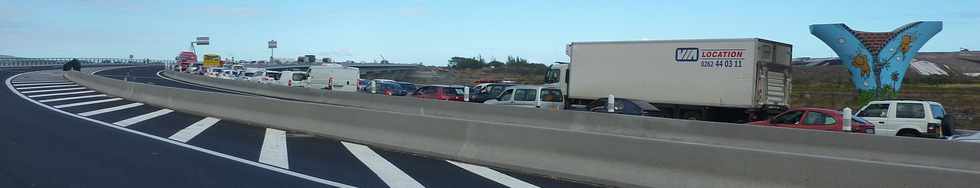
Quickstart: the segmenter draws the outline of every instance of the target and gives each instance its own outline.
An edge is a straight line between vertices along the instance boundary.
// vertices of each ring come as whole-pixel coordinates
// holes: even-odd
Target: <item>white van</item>
[[[264,71],[263,74],[264,72],[263,76],[259,77],[258,82],[268,84],[276,84],[281,77],[282,73],[278,71]]]
[[[311,88],[328,89],[338,91],[344,91],[353,92],[357,91],[359,77],[360,73],[358,68],[352,67],[345,67],[339,64],[325,64],[319,65],[310,66],[308,74],[309,74],[309,84]]]
[[[945,111],[941,104],[932,101],[912,100],[883,100],[881,101],[873,101],[862,107],[856,116],[863,118],[875,125],[876,135],[900,136],[925,137],[936,137],[940,138],[952,135],[953,129],[951,122],[943,122],[946,115]]]
[[[486,104],[500,105],[521,107],[551,109],[561,109],[563,103],[562,99],[563,99],[561,91],[557,88],[545,86],[512,86],[506,88],[500,95],[495,98],[489,99],[483,103]]]
[[[290,87],[310,87],[308,82],[309,76],[306,72],[296,71],[281,71],[281,74],[279,78],[275,83],[279,85],[282,85]]]

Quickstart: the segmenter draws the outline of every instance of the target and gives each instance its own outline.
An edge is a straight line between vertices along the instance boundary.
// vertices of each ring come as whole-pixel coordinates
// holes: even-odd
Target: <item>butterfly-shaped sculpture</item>
[[[919,50],[929,39],[942,30],[942,22],[936,21],[921,21],[907,24],[890,32],[866,32],[854,30],[843,24],[818,24],[809,26],[811,33],[824,42],[837,53],[841,61],[847,68],[851,75],[851,79],[859,93],[859,100],[863,103],[876,98],[890,98],[896,96],[901,87],[902,81],[911,62]]]

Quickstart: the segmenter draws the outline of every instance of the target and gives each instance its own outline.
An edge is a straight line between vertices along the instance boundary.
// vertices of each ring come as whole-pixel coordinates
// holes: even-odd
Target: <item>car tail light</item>
[[[942,130],[939,129],[941,129],[939,124],[931,123],[930,122],[927,126],[927,132],[930,133],[936,133]]]

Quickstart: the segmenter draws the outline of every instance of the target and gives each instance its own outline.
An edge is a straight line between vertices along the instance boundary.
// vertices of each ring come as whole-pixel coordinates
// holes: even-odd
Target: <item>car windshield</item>
[[[403,88],[401,85],[393,83],[383,83],[381,84],[383,88],[383,89],[396,90],[402,90]]]
[[[497,96],[504,91],[507,87],[511,86],[512,85],[489,85],[488,88],[489,86],[488,96]]]

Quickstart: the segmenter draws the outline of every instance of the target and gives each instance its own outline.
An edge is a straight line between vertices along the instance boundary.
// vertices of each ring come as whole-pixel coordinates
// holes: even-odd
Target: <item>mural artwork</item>
[[[859,93],[859,103],[864,104],[872,100],[894,98],[899,92],[907,69],[920,48],[931,38],[942,30],[942,22],[936,21],[921,21],[907,24],[890,32],[867,32],[854,30],[843,24],[818,24],[809,26],[811,33],[824,42],[837,54],[850,73],[852,82]]]

